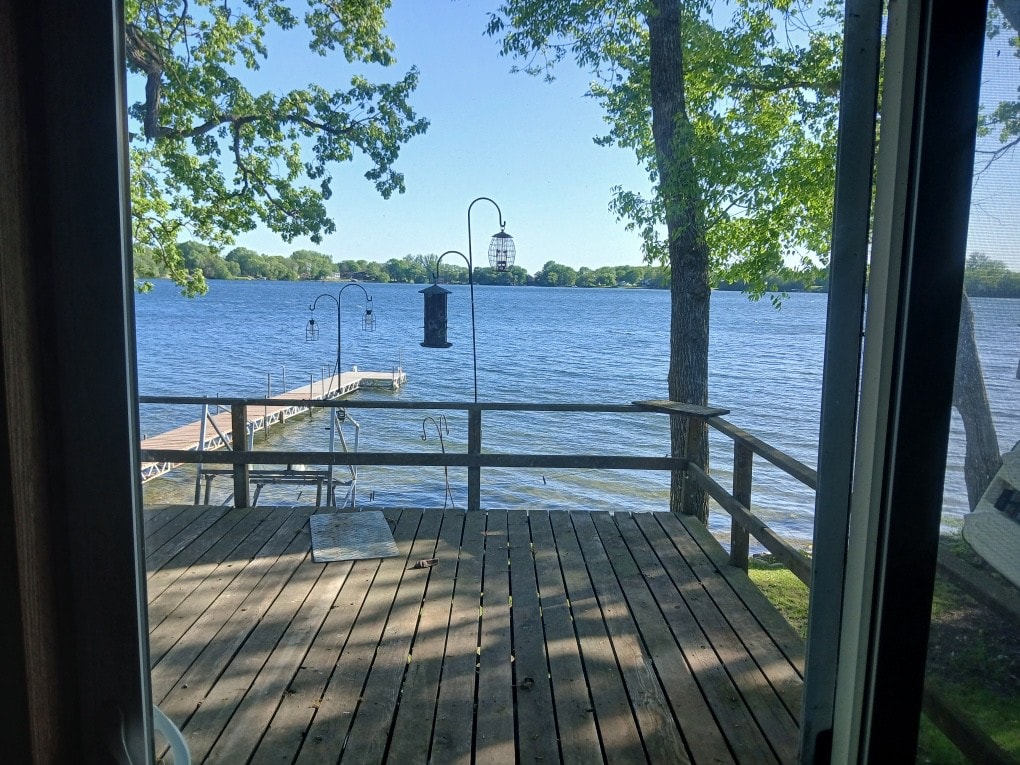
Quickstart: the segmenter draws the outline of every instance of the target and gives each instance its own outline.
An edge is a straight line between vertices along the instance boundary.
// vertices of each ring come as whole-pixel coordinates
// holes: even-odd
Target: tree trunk
[[[954,385],[953,403],[962,418],[966,439],[964,472],[970,510],[973,510],[1002,464],[996,432],[987,396],[982,369],[976,345],[973,314],[968,296],[964,293],[962,303]]]
[[[705,238],[705,219],[703,203],[691,153],[691,126],[686,112],[682,37],[681,0],[654,0],[654,8],[647,18],[649,32],[652,122],[659,180],[659,193],[665,209],[671,279],[670,361],[668,375],[668,391],[671,400],[706,406],[708,397],[708,354],[710,289],[708,248]],[[700,420],[694,421],[673,417],[671,421],[671,448],[673,456],[684,456],[688,428],[698,428],[696,454],[685,455],[707,469],[708,462],[707,426]],[[682,494],[681,474],[672,474],[670,511],[694,515],[707,522],[709,498],[700,487]]]

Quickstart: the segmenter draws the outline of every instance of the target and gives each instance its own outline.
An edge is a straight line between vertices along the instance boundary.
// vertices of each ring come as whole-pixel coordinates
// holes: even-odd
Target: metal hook
[[[445,442],[443,437],[445,429],[446,435],[449,435],[449,426],[445,415],[440,415],[438,420],[432,416],[426,416],[422,422],[422,433],[421,437],[423,441],[427,441],[427,435],[426,424],[431,421],[435,427],[440,442],[442,454],[445,454]],[[450,485],[448,467],[444,466],[445,486],[444,511],[448,504],[455,509],[456,506],[452,496]]]

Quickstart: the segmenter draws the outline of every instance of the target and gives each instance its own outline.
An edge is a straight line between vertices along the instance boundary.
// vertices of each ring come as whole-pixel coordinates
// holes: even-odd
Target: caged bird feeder
[[[506,272],[513,266],[515,259],[515,247],[512,236],[502,230],[492,236],[488,251],[488,257],[490,266],[499,272]]]
[[[456,250],[446,251],[436,259],[433,285],[420,291],[424,296],[424,338],[421,346],[428,348],[448,348],[453,345],[447,339],[447,301],[450,291],[438,285],[441,261],[447,255],[454,254],[463,258],[467,264],[470,293],[472,328],[472,352],[474,379],[474,402],[478,400],[476,322],[475,317],[474,286],[471,226],[471,210],[476,201],[487,201],[495,205],[501,229],[491,239],[488,251],[489,263],[497,272],[507,272],[514,263],[516,253],[512,235],[505,233],[505,223],[498,204],[488,197],[479,197],[472,201],[468,208],[468,256]]]

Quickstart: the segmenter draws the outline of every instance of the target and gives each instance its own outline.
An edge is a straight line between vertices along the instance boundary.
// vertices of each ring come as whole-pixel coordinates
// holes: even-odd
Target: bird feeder
[[[450,291],[436,284],[419,291],[424,295],[424,338],[421,346],[428,348],[449,348],[453,344],[447,341],[447,302]]]
[[[319,328],[314,318],[310,318],[305,329],[305,341],[308,342],[317,341],[319,337]]]
[[[515,247],[512,236],[502,230],[492,236],[488,251],[489,265],[499,272],[506,272],[513,266],[515,259]]]
[[[372,298],[369,296],[367,303],[365,313],[363,317],[363,329],[366,331],[375,331],[376,321],[373,311]]]

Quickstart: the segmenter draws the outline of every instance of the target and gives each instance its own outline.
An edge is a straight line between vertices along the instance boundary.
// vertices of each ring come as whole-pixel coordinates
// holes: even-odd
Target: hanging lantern
[[[436,284],[419,291],[424,295],[424,338],[421,346],[428,348],[449,348],[452,344],[447,341],[447,301],[450,291]]]
[[[376,321],[373,311],[372,297],[369,297],[368,300],[365,313],[363,317],[363,329],[366,331],[375,331]]]
[[[310,318],[305,328],[305,342],[317,341],[319,337],[319,328],[314,318]]]
[[[493,235],[489,246],[488,255],[490,266],[499,272],[506,272],[513,266],[515,259],[515,247],[512,236],[502,230]]]

